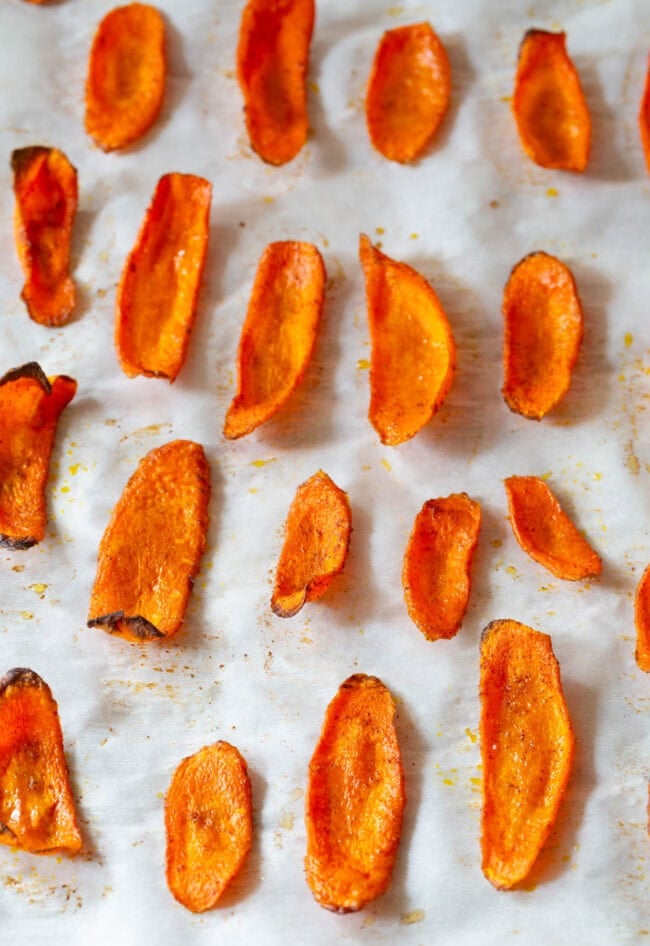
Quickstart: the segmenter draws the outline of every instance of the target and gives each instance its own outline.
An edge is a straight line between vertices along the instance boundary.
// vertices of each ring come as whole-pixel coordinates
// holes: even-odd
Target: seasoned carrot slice
[[[0,843],[34,853],[48,853],[65,852],[72,855],[78,852],[82,844],[64,751],[62,733],[56,703],[47,684],[32,670],[17,667],[0,678]]]
[[[374,247],[366,236],[361,235],[359,254],[365,277],[368,318],[372,345],[370,380],[371,393],[369,419],[384,444],[397,445],[411,438],[429,421],[445,399],[451,386],[455,367],[456,349],[451,329],[445,313],[435,293],[422,276],[406,264],[394,261]]]
[[[504,319],[504,384],[502,392],[508,406],[513,411],[531,419],[539,420],[558,404],[567,392],[583,335],[583,315],[575,281],[569,269],[556,258],[543,252],[535,252],[523,258],[514,268],[505,287],[502,308]]]
[[[417,515],[405,554],[402,579],[409,616],[429,640],[454,637],[460,627],[467,608],[471,586],[470,573],[472,559],[478,540],[481,522],[481,505],[463,493],[427,501]]]
[[[511,524],[515,537],[523,550],[534,560],[542,565],[558,578],[569,580],[579,580],[596,577],[601,573],[602,563],[600,558],[578,531],[544,481],[534,476],[511,476],[504,481],[508,500]]]
[[[131,641],[144,642],[171,636],[177,631],[184,617],[192,582],[197,573],[206,538],[210,488],[208,464],[202,447],[193,441],[175,440],[151,451],[141,460],[122,493],[101,541],[98,558],[98,567],[90,602],[88,626],[98,626],[110,633]]]
[[[512,107],[523,149],[534,162],[543,167],[579,172],[584,171],[588,162],[591,137],[591,120],[577,72],[566,50],[564,32],[554,33],[532,28],[525,35],[520,48]]]
[[[650,173],[650,58],[649,60],[645,84],[639,114],[639,127],[641,140],[647,167]]]
[[[448,108],[451,90],[451,76],[449,63],[445,48],[429,24],[425,22],[390,30],[384,33],[375,56],[366,97],[366,115],[368,130],[373,145],[385,158],[404,163],[412,161],[422,153],[438,129]]]
[[[553,827],[568,781],[574,754],[574,737],[561,686],[560,671],[549,636],[512,620],[499,620],[488,625],[482,634],[480,669],[480,697],[481,709],[480,736],[483,771],[483,800],[481,841],[484,875],[496,888],[509,889],[526,878]]]
[[[219,741],[184,759],[174,773],[166,798],[165,806],[167,883],[172,894],[186,908],[197,914],[210,909],[217,904],[227,886],[240,870],[251,848],[253,831],[251,789],[246,762],[237,749],[226,742]]]
[[[247,128],[251,146],[264,161],[273,165],[282,165],[293,159],[305,144],[308,132],[306,77],[315,10],[314,0],[248,0],[242,14],[237,55],[238,79],[244,97]]]
[[[328,707],[320,737],[310,763],[306,805],[307,852],[305,860],[306,879],[317,902],[327,909],[341,913],[357,911],[384,892],[389,885],[400,839],[405,799],[403,770],[394,722],[395,706],[389,691],[377,677],[355,674],[345,681]]]
[[[294,616],[306,602],[319,599],[330,585],[333,577],[342,571],[348,551],[351,529],[351,513],[347,495],[322,470],[299,486],[290,508],[285,529],[285,538],[277,569],[271,603],[273,612],[282,617]]]
[[[187,174],[172,173],[163,176],[159,181],[136,242],[126,262],[117,294],[115,342],[121,366],[127,376],[143,375],[161,377],[174,381],[184,362],[194,320],[208,243],[211,185],[206,179]]]
[[[78,194],[76,170],[61,151],[54,148],[34,146],[15,150],[11,159],[15,200],[14,226],[17,251],[26,279],[21,295],[33,321],[46,326],[59,326],[65,323],[75,305],[75,287],[70,275],[70,253],[72,229],[77,207]]]
[[[164,19],[155,7],[138,2],[112,9],[102,20],[95,35],[90,53],[86,86],[85,130],[105,152],[123,148],[142,136],[156,121],[162,105],[166,72]]]
[[[323,306],[326,274],[322,258],[316,247],[308,243],[288,241],[269,244],[260,260],[240,341],[238,355],[238,388],[225,418],[224,435],[231,440],[249,433],[278,412],[296,388],[304,375],[313,350]]]
[[[650,672],[650,565],[645,570],[637,588],[635,599],[635,621],[637,638],[635,655],[637,664],[643,672]]]
[[[37,363],[30,363],[7,372],[0,380],[0,546],[12,549],[26,549],[41,541],[45,536],[47,513],[45,490],[59,415],[76,394],[77,382],[66,376],[58,376],[49,381]]]

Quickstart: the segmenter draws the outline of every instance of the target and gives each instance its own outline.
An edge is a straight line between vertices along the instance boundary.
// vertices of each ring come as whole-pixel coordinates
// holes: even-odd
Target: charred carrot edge
[[[33,362],[8,371],[0,380],[0,466],[2,473],[0,484],[0,547],[23,551],[44,539],[47,522],[46,486],[59,415],[76,394],[77,382],[66,376],[58,376],[49,381],[37,363]]]
[[[635,603],[636,647],[635,656],[638,667],[645,672],[650,672],[650,565],[645,570],[636,590]]]
[[[244,97],[246,122],[251,147],[266,162],[273,165],[282,165],[293,159],[305,144],[308,128],[306,78],[315,11],[314,0],[249,0],[244,9],[241,20],[237,56],[238,80]]]
[[[385,31],[376,52],[366,95],[366,121],[371,142],[377,151],[390,160],[407,164],[420,156],[436,133],[448,109],[451,91],[451,73],[446,50],[429,23],[425,22]]]
[[[454,339],[447,317],[435,293],[423,277],[409,266],[391,259],[374,246],[366,236],[361,235],[359,254],[365,277],[368,319],[372,346],[371,358],[369,419],[384,445],[397,445],[413,437],[433,416],[449,393],[455,369],[456,351]]]
[[[499,620],[488,625],[482,634],[480,668],[480,738],[483,773],[483,798],[481,840],[483,874],[497,889],[510,889],[527,877],[553,826],[568,783],[574,755],[574,736],[562,690],[559,665],[554,655],[550,637],[513,620]]]
[[[542,565],[558,578],[568,580],[580,580],[597,577],[602,572],[602,563],[600,558],[578,531],[544,481],[534,476],[511,476],[504,481],[509,506],[510,520],[514,535],[522,549],[535,561]]]
[[[142,136],[156,121],[162,106],[166,73],[165,40],[165,27],[163,17],[155,7],[138,2],[112,9],[100,22],[91,47],[85,96],[85,129],[103,151],[110,151],[123,148]]]
[[[176,633],[183,620],[193,580],[197,574],[206,539],[210,488],[209,469],[202,446],[191,441],[176,440],[150,451],[141,461],[122,493],[100,543],[97,573],[92,591],[88,619],[88,627],[101,627],[109,633],[139,643],[168,637]]]
[[[178,902],[194,913],[200,913],[215,907],[228,885],[241,869],[252,846],[253,822],[251,788],[246,762],[237,749],[228,743],[220,741],[204,748],[182,761],[174,773],[165,801],[166,851],[166,871],[168,887]]]
[[[44,326],[57,327],[64,324],[73,310],[75,303],[75,287],[70,275],[70,254],[72,230],[78,202],[77,172],[63,153],[55,148],[33,146],[16,150],[12,153],[11,162],[15,200],[14,225],[16,248],[26,280],[21,293],[31,319]]]
[[[238,350],[238,382],[236,394],[227,412],[223,432],[228,439],[236,439],[249,433],[273,416],[283,407],[302,379],[312,354],[323,307],[326,275],[322,258],[316,247],[309,243],[288,241],[269,244],[260,260]]]
[[[378,678],[357,673],[343,683],[327,709],[319,741],[310,762],[306,806],[307,852],[305,860],[306,879],[314,897],[321,906],[338,913],[356,912],[388,889],[399,844],[405,803],[404,777],[394,721],[395,708],[391,693]]]
[[[641,101],[639,115],[638,119],[641,142],[648,171],[650,172],[650,59],[649,57],[644,89]]]
[[[591,120],[578,75],[566,49],[565,34],[532,29],[525,34],[520,48],[512,106],[513,111],[523,149],[534,162],[543,167],[578,172],[584,171],[588,163],[591,139]]]
[[[334,577],[342,571],[348,552],[351,530],[351,513],[347,494],[337,486],[325,472],[319,471],[298,487],[289,511],[285,528],[285,539],[278,563],[271,603],[272,609],[278,616],[287,617],[295,615],[306,601],[316,600],[324,594]]]
[[[134,247],[125,264],[117,294],[115,344],[122,369],[129,378],[138,375],[167,378],[171,383],[175,380],[184,362],[194,321],[207,249],[211,195],[211,185],[207,180],[193,175],[173,173],[160,178]]]
[[[502,309],[504,320],[504,383],[502,392],[509,409],[530,419],[540,420],[559,403],[568,391],[583,335],[583,311],[574,278],[567,266],[551,255],[538,251],[525,256],[513,269],[504,290]]]
[[[468,606],[471,584],[471,565],[481,526],[481,506],[464,493],[427,501],[417,515],[405,553],[402,578],[408,614],[428,640],[451,639],[458,632]]]
[[[36,672],[25,668],[15,668],[0,678],[0,843],[34,853],[41,854],[63,852],[73,855],[80,850],[82,842],[64,753],[63,740],[57,705],[48,686]]]

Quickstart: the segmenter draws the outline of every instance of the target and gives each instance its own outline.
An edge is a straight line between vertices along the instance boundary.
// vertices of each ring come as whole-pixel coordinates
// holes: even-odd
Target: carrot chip
[[[650,672],[650,565],[645,570],[636,590],[635,601],[635,622],[637,635],[635,656],[638,667],[645,672]]]
[[[648,170],[650,173],[650,60],[649,58],[646,74],[646,78],[638,118],[640,135],[645,159]]]

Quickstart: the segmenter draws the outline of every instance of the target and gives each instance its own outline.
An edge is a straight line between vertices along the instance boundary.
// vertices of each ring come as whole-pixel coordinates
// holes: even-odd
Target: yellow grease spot
[[[37,583],[29,586],[29,590],[32,590],[36,594],[40,595],[44,593],[48,586],[47,584]]]
[[[470,780],[471,785],[476,786],[481,786],[483,780],[477,777],[471,777]]]
[[[76,476],[79,470],[87,471],[87,467],[86,467],[80,463],[76,463],[69,466],[69,471],[72,476]]]
[[[70,487],[66,485],[60,488],[60,492],[62,493],[66,493],[70,492]]]
[[[490,542],[491,547],[496,549],[501,547],[502,545],[502,540],[498,539],[495,539]]]
[[[320,93],[320,89],[318,83],[314,81],[309,81],[308,84],[309,90],[316,94]]]
[[[516,568],[513,566],[507,566],[505,569],[506,573],[507,573],[511,575],[516,576],[517,574]]]
[[[593,475],[594,480],[600,481],[602,478],[602,473],[598,472],[595,472]]]
[[[501,101],[505,103],[509,103],[512,101],[512,97],[509,95],[505,95],[501,97]]]
[[[309,644],[313,643],[313,639],[306,635],[303,635],[300,639],[302,643]]]
[[[254,494],[256,494],[259,490],[256,488],[249,488],[249,493]]]
[[[410,239],[413,240],[417,240],[419,235],[415,232],[410,234]]]
[[[272,204],[275,202],[275,198],[272,196],[267,196],[263,197],[263,202],[268,204]]]
[[[549,187],[546,192],[547,197],[555,197],[559,196],[559,192],[556,188],[552,187]]]
[[[455,780],[448,778],[443,778],[443,784],[450,786],[454,786],[456,784]]]
[[[261,468],[270,463],[275,462],[277,458],[273,457],[266,460],[257,460],[251,461],[251,465],[255,467]]]
[[[377,227],[375,232],[379,235],[383,235],[385,233],[385,229],[382,227]]]
[[[633,337],[632,333],[628,332],[626,332],[624,338],[624,342],[626,347],[630,347],[633,343]]]
[[[20,616],[25,620],[29,620],[33,619],[34,616],[32,612],[28,611],[22,611],[21,613],[20,611]]]
[[[283,812],[280,819],[280,827],[285,830],[289,831],[293,829],[294,825],[294,815],[289,812]]]
[[[417,909],[404,914],[400,918],[400,923],[404,925],[411,925],[422,921],[426,915],[425,911],[421,909]]]
[[[540,476],[540,479],[545,482],[549,480],[552,476],[552,472],[548,471]]]
[[[367,359],[359,359],[356,364],[357,369],[362,370],[366,370],[370,368],[370,361]]]
[[[20,572],[24,571],[25,567],[24,565],[16,565],[12,567],[12,571],[19,573]]]
[[[476,732],[466,727],[465,732],[465,733],[472,743],[476,743],[478,739]]]
[[[392,468],[388,460],[382,457],[381,462],[381,463],[388,472],[392,472]]]
[[[404,7],[400,5],[395,5],[397,6],[392,6],[387,9],[387,14],[390,16],[397,16],[401,15],[404,11]]]

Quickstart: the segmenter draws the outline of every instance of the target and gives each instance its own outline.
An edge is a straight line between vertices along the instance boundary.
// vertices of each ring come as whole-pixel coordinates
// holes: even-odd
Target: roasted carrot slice
[[[348,551],[351,529],[351,513],[347,495],[322,470],[299,486],[290,508],[285,528],[285,538],[277,569],[271,603],[273,612],[282,617],[290,617],[297,613],[305,602],[319,599],[329,587],[333,577],[342,571]]]
[[[553,827],[568,781],[574,754],[574,737],[561,686],[559,665],[554,655],[550,637],[513,620],[499,620],[488,625],[482,634],[480,669],[480,697],[481,709],[480,736],[483,771],[483,800],[481,841],[484,875],[497,889],[509,889],[526,878]]]
[[[366,115],[368,130],[373,145],[385,158],[404,163],[412,161],[422,153],[438,129],[448,109],[451,90],[451,74],[446,50],[429,23],[424,22],[391,30],[384,33],[375,56],[366,97]]]
[[[37,323],[48,326],[60,326],[67,320],[75,305],[75,287],[70,275],[70,251],[72,230],[78,199],[77,172],[62,152],[54,148],[35,146],[14,150],[11,159],[15,200],[14,226],[17,251],[26,279],[21,295],[26,304],[30,317]]]
[[[577,72],[566,50],[564,32],[553,33],[533,28],[525,34],[520,48],[512,107],[523,149],[534,162],[543,167],[579,172],[584,171],[588,162],[591,137],[591,120]]]
[[[556,258],[543,252],[535,252],[523,258],[514,268],[505,287],[502,308],[504,319],[504,384],[502,392],[509,409],[530,419],[540,419],[559,403],[568,390],[583,334],[583,315],[575,281],[569,269]]]
[[[197,914],[210,909],[217,904],[227,886],[240,870],[251,848],[253,831],[251,789],[246,762],[237,749],[226,742],[219,741],[184,759],[174,773],[166,798],[165,806],[167,883],[172,894],[186,908]]]
[[[57,706],[49,688],[37,673],[29,669],[15,668],[0,678],[0,843],[34,853],[48,853],[65,852],[72,855],[78,852],[82,844],[63,746],[63,741]]]
[[[460,627],[467,608],[471,585],[470,572],[472,559],[478,540],[481,522],[481,505],[463,493],[427,501],[417,515],[405,554],[402,579],[409,616],[429,640],[454,637]]]
[[[28,363],[5,374],[0,380],[0,546],[12,549],[26,549],[41,541],[45,536],[47,513],[45,490],[59,415],[76,394],[77,382],[66,376],[58,376],[49,381],[37,363]]]
[[[596,577],[601,573],[602,563],[600,558],[578,531],[544,481],[534,476],[511,476],[504,481],[508,500],[511,524],[515,537],[523,550],[534,560],[542,565],[558,578],[569,580],[579,580]]]
[[[194,320],[208,243],[211,185],[206,179],[187,174],[172,173],[163,176],[159,181],[136,242],[126,262],[117,294],[115,342],[122,370],[130,377],[141,374],[175,380],[184,362]]]
[[[377,677],[355,674],[345,681],[328,707],[320,737],[310,763],[306,807],[307,851],[305,862],[307,882],[317,902],[327,909],[341,913],[357,911],[384,892],[389,885],[400,839],[405,799],[403,770],[394,722],[395,706],[389,691]]]
[[[314,0],[248,0],[242,14],[237,55],[238,79],[244,97],[247,128],[251,146],[264,161],[273,165],[282,165],[293,159],[305,144],[308,132],[306,77],[315,10]]]
[[[269,244],[260,260],[240,341],[238,355],[238,388],[225,418],[224,435],[231,440],[249,433],[278,412],[302,380],[311,356],[323,307],[326,273],[322,258],[316,247],[308,243],[288,241]]]
[[[175,440],[151,451],[141,460],[122,493],[101,541],[98,558],[98,568],[90,602],[88,626],[98,626],[110,633],[131,641],[142,642],[169,637],[177,631],[183,619],[193,580],[197,573],[206,538],[210,488],[208,464],[202,447],[193,441]]]
[[[166,72],[164,19],[155,7],[138,2],[112,9],[102,20],[95,35],[90,54],[86,87],[85,130],[105,152],[123,148],[142,136],[156,121],[162,105]]]
[[[441,304],[433,290],[422,276],[406,264],[395,261],[378,250],[365,235],[361,235],[359,254],[365,277],[368,318],[372,345],[370,380],[371,393],[369,419],[384,444],[397,445],[411,438],[427,423],[442,404],[450,389],[455,368],[456,349],[450,325]]]
[[[635,657],[638,667],[645,672],[650,672],[650,565],[645,570],[636,590],[635,603],[636,647]]]
[[[649,173],[650,171],[650,59],[649,59],[644,89],[639,114],[639,130],[646,163]]]

